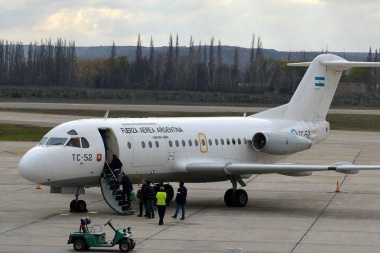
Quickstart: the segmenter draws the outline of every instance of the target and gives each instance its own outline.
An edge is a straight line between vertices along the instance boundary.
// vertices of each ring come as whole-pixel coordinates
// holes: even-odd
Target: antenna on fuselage
[[[105,121],[108,117],[109,111],[108,109],[104,116]]]

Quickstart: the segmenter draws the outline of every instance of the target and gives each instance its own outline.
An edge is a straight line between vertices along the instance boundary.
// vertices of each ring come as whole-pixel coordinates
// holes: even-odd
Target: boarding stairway
[[[130,215],[134,214],[134,211],[129,209],[129,207],[125,205],[122,196],[122,191],[117,181],[117,179],[115,175],[111,169],[108,163],[106,161],[106,165],[101,175],[100,182],[101,191],[104,198],[104,199],[109,206],[116,212],[123,215]]]

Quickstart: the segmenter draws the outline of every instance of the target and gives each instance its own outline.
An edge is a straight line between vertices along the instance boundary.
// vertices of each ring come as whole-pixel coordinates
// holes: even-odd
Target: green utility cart
[[[91,247],[113,247],[118,244],[121,252],[128,252],[134,249],[136,242],[132,238],[131,228],[129,226],[127,229],[123,228],[116,230],[112,225],[111,220],[108,221],[104,226],[108,225],[114,230],[115,234],[113,240],[106,241],[106,233],[102,231],[101,225],[94,225],[89,230],[88,226],[91,222],[90,218],[86,217],[80,219],[80,223],[79,232],[70,233],[68,244],[73,244],[73,248],[77,251],[81,251],[89,249]],[[94,227],[100,227],[100,231],[96,232]]]

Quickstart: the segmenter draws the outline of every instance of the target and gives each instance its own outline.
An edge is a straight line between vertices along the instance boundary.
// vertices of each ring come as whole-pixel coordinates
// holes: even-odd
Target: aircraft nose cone
[[[47,167],[46,160],[43,154],[39,152],[33,152],[33,150],[32,150],[30,151],[29,151],[23,156],[18,165],[18,169],[19,173],[21,176],[29,181],[36,183],[42,183],[47,181]]]

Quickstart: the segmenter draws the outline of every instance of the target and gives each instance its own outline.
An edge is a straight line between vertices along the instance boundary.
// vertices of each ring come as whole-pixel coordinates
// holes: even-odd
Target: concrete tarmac
[[[185,221],[170,218],[174,211],[174,202],[168,207],[163,226],[158,226],[158,218],[148,220],[134,216],[120,216],[113,212],[104,201],[99,188],[86,189],[86,194],[79,197],[87,202],[89,212],[84,214],[69,212],[69,203],[75,197],[71,195],[50,194],[47,186],[37,190],[35,185],[23,179],[17,172],[17,164],[24,152],[36,144],[27,142],[0,142],[0,252],[74,252],[72,245],[67,245],[67,240],[70,232],[78,231],[80,218],[88,216],[92,219],[92,224],[100,224],[107,235],[107,240],[112,240],[113,230],[103,226],[110,218],[116,228],[131,226],[137,245],[133,252],[173,253],[178,252],[224,252],[226,248],[242,248],[243,252],[277,252],[296,253],[307,252],[311,253],[328,252],[378,252],[380,245],[380,171],[363,171],[355,175],[346,175],[333,172],[318,172],[309,177],[289,177],[276,174],[270,175],[254,175],[248,180],[245,189],[249,196],[249,202],[245,208],[226,208],[223,199],[225,190],[231,187],[229,182],[197,184],[186,184],[188,191],[188,198]],[[288,158],[285,162],[325,164],[341,161],[355,162],[357,164],[380,164],[380,133],[332,131],[330,137],[324,142],[308,150]],[[91,252],[117,252],[118,248],[111,249],[91,248]],[[341,184],[340,193],[335,193],[337,180]],[[176,182],[173,186],[177,188]]]

